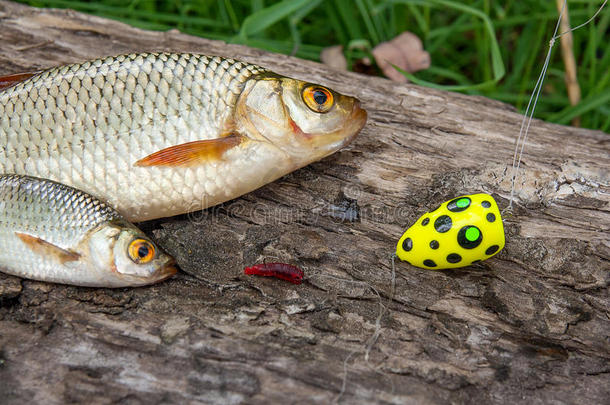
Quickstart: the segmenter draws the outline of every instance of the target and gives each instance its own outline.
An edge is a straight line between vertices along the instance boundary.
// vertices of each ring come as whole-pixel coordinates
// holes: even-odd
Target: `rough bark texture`
[[[237,200],[203,212],[142,224],[178,261],[183,272],[167,282],[147,288],[109,290],[53,285],[0,275],[0,402],[16,404],[32,400],[39,403],[305,403],[338,401],[342,403],[604,403],[610,394],[609,286],[610,234],[609,135],[536,121],[532,128],[518,182],[518,207],[505,221],[507,244],[505,250],[491,260],[461,270],[428,272],[399,262],[396,266],[395,295],[391,297],[392,273],[389,257],[402,230],[428,209],[459,194],[481,191],[492,193],[503,209],[510,191],[508,168],[521,118],[511,107],[488,99],[426,89],[329,69],[316,63],[180,34],[143,31],[112,21],[68,11],[35,9],[0,1],[0,74],[16,73],[113,54],[155,50],[185,51],[230,56],[272,67],[276,72],[321,83],[362,99],[370,121],[352,146]],[[268,258],[301,265],[309,279],[301,285],[243,275],[243,267]],[[381,304],[386,308],[375,331]]]

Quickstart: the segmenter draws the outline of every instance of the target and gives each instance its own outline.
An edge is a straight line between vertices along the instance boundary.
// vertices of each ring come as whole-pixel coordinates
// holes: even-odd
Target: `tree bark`
[[[477,192],[491,192],[503,209],[508,203],[512,154],[522,117],[511,107],[490,99],[445,92],[334,70],[320,64],[250,48],[188,36],[175,31],[154,32],[135,29],[121,23],[65,10],[36,9],[0,0],[0,75],[23,72],[114,54],[149,51],[181,51],[229,56],[269,67],[278,73],[319,83],[360,98],[369,114],[368,124],[350,147],[236,200],[205,211],[141,224],[178,262],[182,272],[172,279],[151,287],[113,290],[82,288],[36,282],[0,274],[0,402],[7,403],[305,403],[489,403],[604,403],[610,394],[610,264],[610,137],[603,133],[534,121],[518,178],[515,213],[505,218],[507,248],[490,260],[459,270],[429,271],[396,262],[394,295],[390,257],[403,230],[424,212],[455,196]],[[243,275],[243,267],[266,260],[288,262],[304,268],[307,280],[301,285]]]

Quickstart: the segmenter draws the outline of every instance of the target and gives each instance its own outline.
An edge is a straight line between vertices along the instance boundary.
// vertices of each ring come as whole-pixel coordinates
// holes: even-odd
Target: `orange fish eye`
[[[333,95],[331,91],[323,87],[314,85],[311,85],[304,88],[302,93],[302,97],[305,103],[312,111],[320,113],[326,113],[331,109],[334,104],[334,99]]]
[[[150,262],[155,256],[155,249],[154,245],[150,242],[144,239],[134,239],[129,245],[128,250],[128,254],[130,258],[134,263],[139,264],[145,264]]]

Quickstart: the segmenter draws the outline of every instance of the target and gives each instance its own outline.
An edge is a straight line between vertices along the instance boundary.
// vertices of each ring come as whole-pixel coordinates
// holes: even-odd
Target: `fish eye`
[[[309,85],[303,89],[302,96],[304,102],[312,111],[320,113],[326,113],[332,108],[334,104],[334,100],[333,95],[331,91],[323,87],[314,85]]]
[[[155,256],[155,247],[151,242],[144,239],[134,239],[129,245],[128,250],[128,254],[130,258],[134,263],[139,264],[145,264],[150,262]]]

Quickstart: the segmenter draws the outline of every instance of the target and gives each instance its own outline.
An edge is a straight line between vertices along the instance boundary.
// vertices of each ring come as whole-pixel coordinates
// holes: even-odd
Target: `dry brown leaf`
[[[347,61],[343,53],[343,47],[340,45],[335,45],[337,46],[328,47],[322,50],[320,57],[321,61],[325,64],[339,70],[347,70]]]
[[[430,67],[430,54],[424,50],[422,42],[416,35],[410,32],[404,32],[388,42],[379,43],[372,52],[379,67],[387,77],[396,82],[405,83],[407,80],[405,76],[395,69],[392,65],[395,65],[404,70],[411,73]]]

